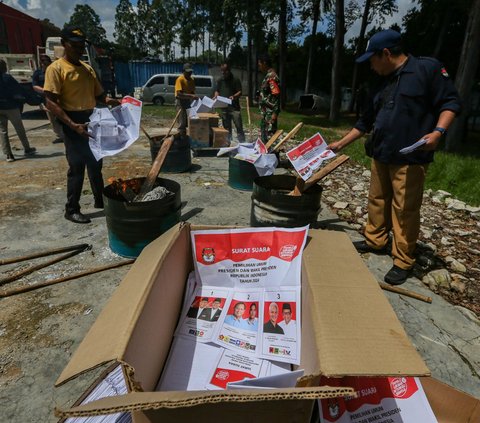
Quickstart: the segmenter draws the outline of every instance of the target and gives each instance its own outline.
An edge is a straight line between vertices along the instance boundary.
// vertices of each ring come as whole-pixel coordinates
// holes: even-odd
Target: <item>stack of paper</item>
[[[221,156],[228,153],[236,159],[246,161],[253,164],[255,167],[259,176],[268,176],[273,174],[278,164],[278,160],[275,154],[269,154],[265,146],[259,138],[255,143],[241,143],[231,147],[220,148],[216,156]]]
[[[131,97],[127,96],[122,99],[122,104],[112,109],[104,108],[95,108],[90,117],[90,121],[88,125],[89,141],[90,148],[97,161],[106,156],[112,156],[126,149],[139,138],[142,102]]]
[[[199,113],[203,113],[210,112],[214,108],[225,108],[232,104],[232,100],[226,97],[218,96],[214,99],[209,98],[208,96],[205,96],[201,99],[194,100],[191,104],[191,108],[187,109],[188,116],[191,118],[197,118]]]
[[[301,339],[301,305],[300,284],[301,258],[307,232],[307,227],[290,229],[262,228],[192,231],[193,252],[195,261],[195,278],[190,274],[187,289],[189,293],[195,288],[192,294],[187,294],[171,350],[157,390],[214,390],[230,388],[242,388],[242,384],[234,383],[256,378],[258,388],[288,386],[295,386],[296,381],[303,373],[291,374],[291,364],[299,364]]]

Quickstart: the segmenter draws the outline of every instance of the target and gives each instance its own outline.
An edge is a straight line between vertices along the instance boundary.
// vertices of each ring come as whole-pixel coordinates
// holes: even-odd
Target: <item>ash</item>
[[[164,187],[160,186],[155,188],[147,193],[145,195],[141,201],[144,202],[148,201],[152,201],[162,199],[171,194],[173,194],[171,192]]]

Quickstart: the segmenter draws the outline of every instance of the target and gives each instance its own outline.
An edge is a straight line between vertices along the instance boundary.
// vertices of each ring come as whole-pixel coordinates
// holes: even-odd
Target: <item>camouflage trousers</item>
[[[276,131],[277,127],[278,119],[272,121],[272,115],[273,113],[270,109],[265,111],[261,111],[262,119],[260,123],[261,135],[262,142],[266,143]]]

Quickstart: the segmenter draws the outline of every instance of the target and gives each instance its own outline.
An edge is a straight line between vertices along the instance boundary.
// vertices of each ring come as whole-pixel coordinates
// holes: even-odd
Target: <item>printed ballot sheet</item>
[[[222,350],[224,351],[220,360],[214,369],[207,388],[212,390],[219,389],[226,389],[228,383],[240,381],[246,379],[250,379],[257,378],[261,371],[262,366],[265,362],[264,360],[227,350]]]
[[[305,180],[311,177],[316,169],[318,169],[325,160],[330,159],[336,156],[335,153],[327,148],[327,144],[319,132],[317,133],[299,145],[295,147],[286,153],[288,158],[300,176]]]
[[[88,125],[89,141],[90,148],[97,161],[104,157],[114,155],[126,149],[139,138],[142,104],[142,102],[132,97],[127,96],[122,99],[122,104],[111,109],[105,108],[95,108],[90,116],[90,120]]]
[[[305,244],[308,226],[300,228],[248,228],[217,230],[209,230],[191,231],[195,267],[197,278],[201,284],[212,286],[235,288],[239,289],[264,288],[275,286],[300,286],[302,252]]]
[[[347,386],[355,388],[358,397],[335,398],[320,400],[320,423],[404,423],[408,422],[437,423],[437,419],[434,415],[418,378],[408,377],[373,378],[347,377],[340,379],[325,379],[320,383],[332,386]]]
[[[217,331],[217,326],[223,321],[223,317],[226,313],[225,306],[230,303],[230,299],[231,293],[227,290],[212,286],[204,286],[198,288],[195,294],[188,309],[184,309],[183,314],[183,319],[177,329],[176,335],[185,336],[195,338],[200,342],[208,342],[215,338]]]

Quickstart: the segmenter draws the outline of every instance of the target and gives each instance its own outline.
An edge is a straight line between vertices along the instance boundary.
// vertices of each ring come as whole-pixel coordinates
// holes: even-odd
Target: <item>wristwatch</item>
[[[435,127],[433,131],[431,132],[435,131],[437,131],[440,132],[443,136],[446,132],[446,129],[441,127]]]

